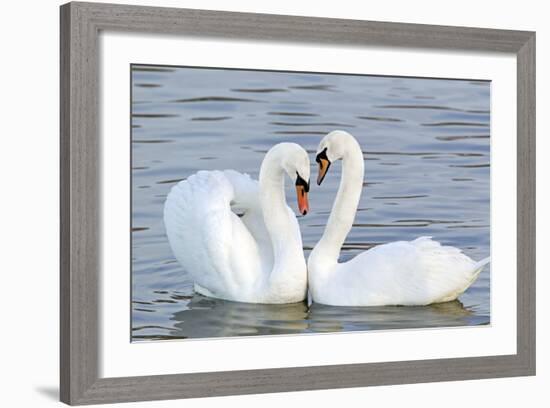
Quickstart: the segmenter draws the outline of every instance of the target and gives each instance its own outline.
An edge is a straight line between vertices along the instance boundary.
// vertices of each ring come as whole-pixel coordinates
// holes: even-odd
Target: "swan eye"
[[[301,186],[303,187],[305,192],[308,193],[309,191],[309,182],[307,182],[300,176],[298,172],[297,171],[297,176],[295,185],[297,186]]]
[[[321,164],[321,160],[323,159],[329,162],[330,164],[330,160],[328,159],[327,152],[327,147],[325,147],[321,152],[317,154],[316,158],[316,162],[319,164]]]

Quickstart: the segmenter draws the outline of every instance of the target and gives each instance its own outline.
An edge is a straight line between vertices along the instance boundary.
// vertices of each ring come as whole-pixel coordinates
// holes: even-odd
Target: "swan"
[[[332,162],[342,159],[342,172],[340,185],[323,235],[310,254],[308,261],[308,278],[311,295],[314,302],[336,306],[373,306],[396,305],[408,306],[425,305],[455,300],[471,285],[490,258],[477,262],[462,253],[459,248],[444,246],[428,237],[421,237],[411,241],[401,241],[380,245],[363,252],[345,263],[337,263],[341,247],[352,226],[359,201],[363,184],[364,162],[362,150],[356,139],[346,131],[333,131],[324,137],[319,145],[316,158],[319,168],[317,183],[321,184]]]
[[[296,217],[286,203],[284,185],[285,173],[295,182],[299,212],[304,216],[309,210],[308,194],[309,188],[310,166],[308,155],[302,147],[293,143],[281,143],[272,147],[266,154],[260,167],[259,182],[251,179],[249,175],[230,170],[218,171],[200,171],[174,186],[168,195],[164,207],[164,222],[169,244],[177,260],[193,279],[195,292],[207,296],[226,300],[250,303],[271,303],[276,304],[300,302],[304,300],[307,292],[307,268],[303,252],[301,235]]]

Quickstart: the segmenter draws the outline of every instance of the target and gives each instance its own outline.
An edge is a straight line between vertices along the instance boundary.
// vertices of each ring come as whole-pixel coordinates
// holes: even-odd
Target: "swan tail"
[[[477,279],[486,264],[487,265],[490,261],[490,257],[486,257],[480,261],[474,263],[474,266],[469,281],[459,290],[449,296],[442,301],[449,301],[454,300],[464,293]]]
[[[428,272],[422,278],[429,280],[431,286],[437,294],[433,303],[445,302],[454,300],[468,289],[476,280],[486,264],[490,263],[490,257],[477,262],[473,260],[463,253],[461,249],[455,247],[442,245],[430,237],[420,237],[412,242],[415,246],[420,251],[424,266]]]
[[[486,257],[480,261],[476,262],[475,269],[480,271],[484,268],[483,267],[489,263],[490,263],[491,259],[490,257]]]
[[[483,269],[485,265],[486,265],[491,262],[490,261],[490,257],[487,257],[481,260],[482,261],[475,262],[472,277],[470,282],[467,287],[471,286],[475,281]]]
[[[468,287],[475,281],[483,269],[485,265],[487,265],[490,261],[490,257],[488,257],[476,262],[474,261],[473,267],[471,270],[471,279],[468,285]]]

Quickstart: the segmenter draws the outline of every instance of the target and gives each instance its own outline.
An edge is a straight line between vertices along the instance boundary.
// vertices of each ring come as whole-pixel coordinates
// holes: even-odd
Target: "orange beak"
[[[330,162],[328,159],[322,158],[318,158],[317,161],[319,165],[319,168],[317,182],[318,185],[322,185],[321,184],[325,177],[329,167],[330,167]]]
[[[298,205],[298,208],[301,215],[306,215],[309,211],[308,193],[306,191],[304,186],[302,185],[296,185],[296,189]]]

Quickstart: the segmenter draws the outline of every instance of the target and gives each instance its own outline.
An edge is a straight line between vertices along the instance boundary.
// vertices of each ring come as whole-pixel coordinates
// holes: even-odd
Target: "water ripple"
[[[157,181],[156,184],[173,184],[178,183],[181,181],[185,180],[187,178],[175,178],[177,179],[172,179]]]
[[[459,112],[475,114],[488,114],[491,112],[487,110],[475,109],[463,109],[452,107],[440,105],[434,105],[412,104],[388,104],[386,105],[379,105],[375,106],[376,108],[387,109],[408,109],[413,110],[417,109],[422,110],[439,110]]]
[[[483,127],[487,127],[490,125],[486,123],[466,122],[437,122],[435,123],[422,123],[422,126],[438,127],[449,126],[464,126]]]
[[[489,135],[454,135],[450,136],[437,136],[436,138],[437,140],[446,141],[469,140],[467,139],[487,139],[491,136]]]
[[[229,116],[218,116],[216,117],[194,117],[190,119],[193,121],[219,121],[231,119],[233,118]]]
[[[365,120],[377,121],[386,122],[403,122],[404,120],[402,119],[386,117],[365,116],[357,116],[357,118]]]
[[[319,115],[314,113],[298,112],[269,112],[266,114],[270,115],[289,116],[295,116],[312,117],[319,116]]]
[[[162,85],[153,83],[137,83],[133,86],[144,88],[155,88],[162,87]]]
[[[288,90],[280,88],[239,88],[235,89],[231,89],[231,91],[235,92],[254,93],[269,93],[284,92],[288,92]]]
[[[134,139],[133,138],[132,143],[136,143],[153,144],[167,143],[171,143],[174,141],[172,140],[166,140],[160,139],[154,140],[138,139]]]
[[[486,163],[482,164],[468,164],[456,165],[450,164],[449,167],[464,168],[477,168],[490,167],[490,165],[489,163]]]
[[[133,113],[132,116],[134,118],[166,118],[177,117],[180,115],[174,114],[152,113]]]
[[[289,86],[290,89],[303,90],[324,91],[330,91],[334,92],[334,86],[332,85],[301,85],[299,86]]]
[[[207,96],[205,97],[198,97],[192,98],[176,99],[171,102],[178,103],[191,103],[212,102],[263,102],[258,100],[243,98],[239,98],[219,96]]]
[[[319,135],[323,136],[327,134],[329,132],[323,131],[297,131],[299,130],[294,131],[290,130],[291,131],[276,131],[272,132],[273,134],[292,135]]]
[[[354,125],[340,123],[324,122],[315,123],[311,122],[310,123],[294,122],[295,123],[287,122],[270,122],[271,125],[284,126],[325,126],[342,127],[346,127],[351,128],[356,126]]]

